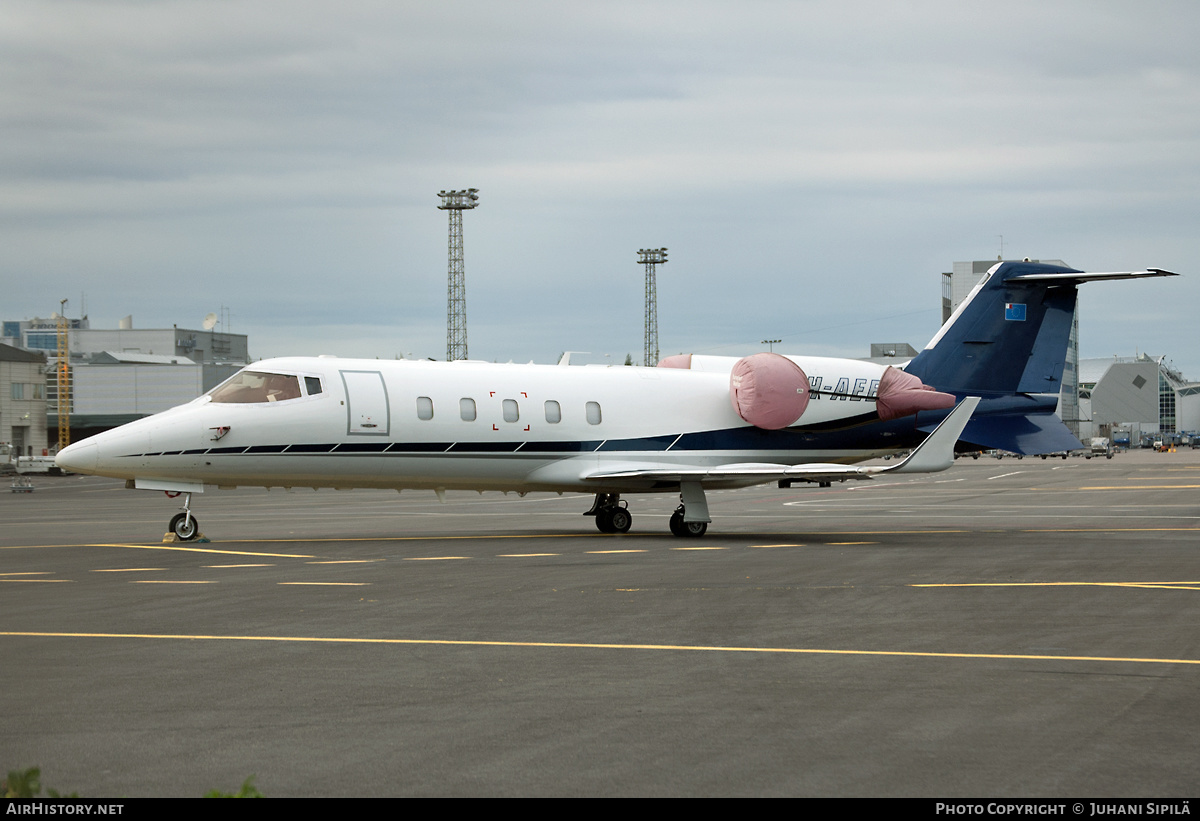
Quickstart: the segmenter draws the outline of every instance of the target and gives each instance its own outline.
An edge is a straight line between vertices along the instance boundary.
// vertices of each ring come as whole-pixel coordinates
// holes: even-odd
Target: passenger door
[[[346,394],[348,434],[384,436],[389,435],[390,425],[389,403],[386,386],[380,371],[340,371]]]

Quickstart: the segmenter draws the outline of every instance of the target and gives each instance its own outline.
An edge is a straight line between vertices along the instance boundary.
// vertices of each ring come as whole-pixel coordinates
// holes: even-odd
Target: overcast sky
[[[637,249],[669,246],[658,287],[660,351],[747,354],[770,336],[790,353],[865,357],[870,342],[926,343],[940,324],[940,274],[960,259],[1055,258],[1095,272],[1160,267],[1184,273],[1182,279],[1088,284],[1081,289],[1081,355],[1165,354],[1189,379],[1200,380],[1200,237],[1200,4],[1193,2],[597,2],[168,2],[4,1],[0,8],[0,319],[47,316],[67,297],[67,313],[107,328],[132,313],[135,327],[199,327],[206,313],[228,311],[228,330],[249,335],[252,357],[328,353],[375,357],[446,355],[447,213],[437,210],[439,189],[478,187],[481,206],[464,215],[469,345],[471,358],[551,362],[565,349],[643,358],[643,280]]]

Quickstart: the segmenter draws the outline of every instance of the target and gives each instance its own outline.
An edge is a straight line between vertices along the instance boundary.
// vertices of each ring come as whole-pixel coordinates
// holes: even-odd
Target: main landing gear
[[[597,528],[604,533],[627,533],[632,526],[632,517],[627,508],[621,505],[619,494],[597,494],[592,508],[584,514],[594,516]]]
[[[170,520],[169,532],[174,534],[180,541],[191,541],[197,539],[200,534],[197,519],[190,513],[190,505],[191,493],[184,493],[184,499],[183,512],[177,514]],[[180,494],[168,491],[167,496],[173,498]]]
[[[669,521],[670,530],[676,537],[684,537],[699,538],[706,534],[708,522],[685,522],[685,507],[682,503],[672,515]]]
[[[704,536],[711,521],[703,489],[699,482],[681,482],[681,503],[670,518],[669,525],[671,531],[676,537],[697,538]],[[584,515],[595,517],[597,528],[604,533],[627,533],[631,527],[632,517],[627,508],[620,500],[620,494],[598,493],[592,506]]]

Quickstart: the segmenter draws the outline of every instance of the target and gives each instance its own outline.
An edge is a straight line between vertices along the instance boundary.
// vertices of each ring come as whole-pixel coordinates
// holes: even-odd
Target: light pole
[[[459,191],[440,191],[438,195],[443,202],[437,208],[449,211],[448,268],[447,330],[447,361],[466,359],[468,355],[465,301],[465,274],[463,250],[462,211],[473,209],[478,205],[478,189],[472,188]]]
[[[639,263],[645,266],[645,345],[643,365],[647,367],[654,367],[659,361],[656,284],[656,266],[667,262],[667,247],[655,249],[639,249]]]

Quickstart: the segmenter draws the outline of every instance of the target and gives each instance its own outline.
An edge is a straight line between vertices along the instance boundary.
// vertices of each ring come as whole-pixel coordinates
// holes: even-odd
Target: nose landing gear
[[[190,508],[191,493],[184,493],[183,512],[176,514],[169,522],[169,535],[173,535],[180,541],[195,541],[200,535],[197,519],[191,515]],[[167,496],[173,498],[180,494],[167,491]]]

